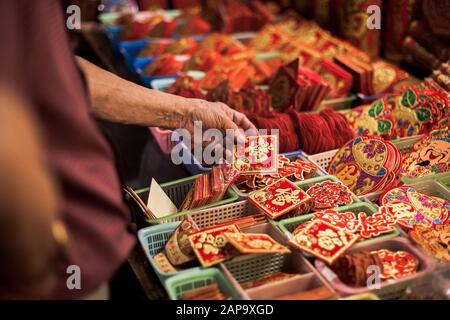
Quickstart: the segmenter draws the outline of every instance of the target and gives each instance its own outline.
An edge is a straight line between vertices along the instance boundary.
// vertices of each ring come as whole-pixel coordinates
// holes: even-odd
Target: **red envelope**
[[[235,253],[234,249],[228,244],[228,240],[224,233],[239,233],[239,229],[233,224],[206,229],[189,235],[189,240],[195,254],[203,267],[208,267],[219,263],[233,257]]]
[[[358,236],[340,229],[326,222],[319,220],[315,220],[308,225],[305,229],[294,236],[289,242],[289,244],[298,249],[311,254],[323,260],[330,265],[339,257],[343,254],[358,240]]]
[[[228,239],[229,243],[235,247],[240,253],[245,254],[265,254],[286,253],[290,253],[290,250],[277,242],[267,234],[240,233],[225,233],[225,235]]]
[[[287,179],[284,178],[277,181],[271,185],[260,190],[250,193],[248,200],[258,208],[264,212],[269,218],[275,219],[299,207],[309,201],[310,197],[302,190],[297,186]]]
[[[234,149],[233,164],[233,168],[241,174],[270,173],[276,173],[278,169],[278,137],[274,135],[262,135],[258,136],[253,136],[247,137],[245,143],[236,145]]]

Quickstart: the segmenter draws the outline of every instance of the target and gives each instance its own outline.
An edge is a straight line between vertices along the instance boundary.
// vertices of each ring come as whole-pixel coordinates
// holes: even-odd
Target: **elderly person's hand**
[[[258,133],[256,128],[243,113],[237,111],[232,109],[225,104],[220,102],[211,102],[200,99],[188,99],[188,103],[189,107],[186,110],[186,116],[181,123],[181,127],[185,128],[192,132],[193,130],[195,121],[201,121],[203,130],[214,128],[224,132],[228,129],[234,130],[242,135],[245,132],[254,134]]]
[[[173,127],[170,129],[187,129],[191,135],[191,143],[190,148],[194,149],[196,145],[201,145],[203,151],[213,152],[214,156],[209,160],[205,162],[203,158],[202,165],[207,166],[215,164],[222,159],[227,159],[228,163],[232,161],[233,150],[229,146],[233,146],[235,142],[242,143],[245,141],[245,135],[257,135],[257,129],[244,114],[235,110],[220,102],[211,102],[200,99],[186,99],[183,104],[181,121],[176,121],[172,122]],[[217,140],[216,135],[211,141],[209,137],[203,137],[204,132],[209,129],[218,129],[222,134],[223,139]],[[199,121],[201,123],[202,137],[196,137],[194,128]],[[233,130],[233,135],[226,135],[228,130]],[[179,118],[179,114],[175,114],[175,118]],[[228,146],[227,150],[224,146]]]

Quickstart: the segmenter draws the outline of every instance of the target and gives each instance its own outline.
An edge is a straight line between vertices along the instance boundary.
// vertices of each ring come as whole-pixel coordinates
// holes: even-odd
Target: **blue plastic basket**
[[[200,267],[196,267],[187,269],[177,272],[167,273],[163,273],[158,267],[154,261],[153,256],[160,252],[164,249],[165,245],[180,223],[181,222],[174,222],[170,223],[157,225],[145,228],[138,231],[138,238],[140,243],[151,266],[154,270],[161,282],[164,286],[167,279],[172,276],[187,271],[200,269]]]
[[[117,54],[121,53],[120,52],[119,45],[119,34],[122,32],[123,28],[124,27],[117,26],[113,26],[111,27],[107,27],[106,30],[106,34],[107,36],[110,40],[112,44],[113,51]]]
[[[145,47],[149,42],[148,40],[141,40],[137,41],[119,41],[119,45],[118,43],[120,53],[124,56],[125,63],[127,67],[130,72],[135,73],[137,72],[135,66],[135,61],[141,49]]]
[[[134,67],[136,71],[139,75],[141,79],[142,84],[148,88],[152,88],[152,82],[153,80],[162,79],[175,79],[180,75],[176,74],[173,74],[165,76],[148,76],[144,74],[144,69],[151,63],[156,59],[153,58],[145,58],[141,59],[136,59],[134,63]]]

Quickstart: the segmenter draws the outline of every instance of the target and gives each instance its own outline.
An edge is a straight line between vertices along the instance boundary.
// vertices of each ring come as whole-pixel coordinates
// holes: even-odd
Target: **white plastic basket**
[[[329,151],[313,155],[305,155],[309,160],[319,166],[324,172],[328,172],[329,166],[333,158],[337,154],[338,149]],[[396,145],[402,155],[410,151],[411,151],[412,147],[423,138],[423,135],[416,136],[403,138],[391,141],[394,145]]]
[[[313,155],[308,155],[306,156],[308,160],[315,164],[325,172],[327,172],[330,164],[333,158],[336,154],[338,150],[339,149],[337,149],[329,151]]]
[[[188,216],[190,220],[194,222],[199,229],[203,229],[226,223],[230,222],[237,219],[242,218],[249,215],[257,214],[261,213],[259,209],[254,206],[248,201],[245,200],[221,206],[202,210],[191,213]]]

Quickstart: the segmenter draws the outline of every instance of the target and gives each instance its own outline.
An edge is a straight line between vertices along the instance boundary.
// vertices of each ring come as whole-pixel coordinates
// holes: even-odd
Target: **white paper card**
[[[156,218],[161,218],[173,214],[177,213],[178,210],[176,206],[162,189],[155,179],[152,179],[150,187],[149,195],[148,199],[147,206]]]

